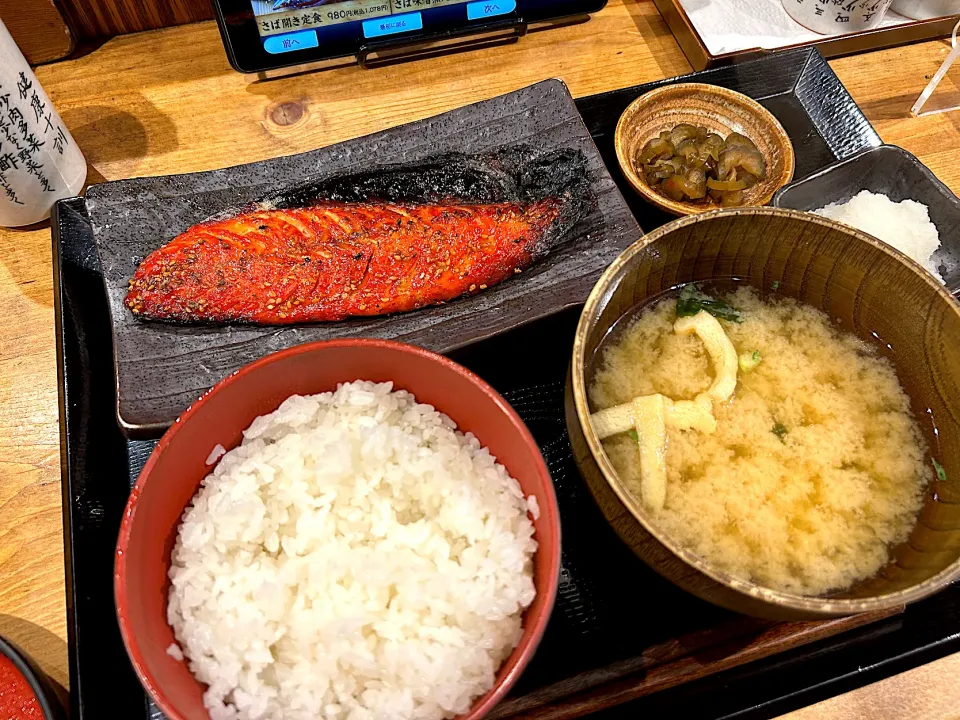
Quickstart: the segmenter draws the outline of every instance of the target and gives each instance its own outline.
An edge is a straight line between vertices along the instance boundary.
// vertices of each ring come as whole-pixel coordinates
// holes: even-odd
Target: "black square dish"
[[[371,337],[399,340],[444,353],[582,303],[604,268],[643,234],[610,176],[566,86],[560,80],[547,80],[511,93],[462,107],[430,118],[308,152],[208,172],[113,181],[90,187],[85,200],[94,232],[113,324],[118,419],[132,437],[163,431],[188,405],[215,383],[249,363],[272,352],[306,342],[347,337]],[[322,323],[276,326],[227,324],[209,325],[144,322],[134,317],[123,303],[130,279],[142,259],[191,226],[225,211],[289,189],[293,183],[328,181],[337,176],[424,162],[443,153],[491,153],[506,146],[525,146],[541,158],[560,151],[582,155],[592,206],[550,255],[518,276],[480,293],[412,312]]]
[[[844,203],[863,190],[885,195],[895,202],[911,199],[929,207],[930,218],[939,232],[941,246],[933,256],[949,290],[956,295],[960,292],[960,199],[917,158],[902,148],[890,144],[868,149],[831,165],[779,190],[773,200],[773,206],[806,211],[813,211],[832,203]]]

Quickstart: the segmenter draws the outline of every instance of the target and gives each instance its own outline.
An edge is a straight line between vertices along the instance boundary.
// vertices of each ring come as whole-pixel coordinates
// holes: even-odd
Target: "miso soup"
[[[800,594],[818,595],[843,589],[876,574],[889,560],[890,547],[907,540],[933,472],[926,442],[892,364],[872,346],[838,328],[824,313],[787,297],[764,298],[747,286],[723,296],[705,297],[701,289],[686,288],[678,320],[678,297],[669,297],[642,308],[600,349],[589,393],[596,420],[613,421],[600,435],[606,452],[625,485],[642,498],[663,532],[719,568],[767,587]],[[732,372],[729,343],[737,358]]]

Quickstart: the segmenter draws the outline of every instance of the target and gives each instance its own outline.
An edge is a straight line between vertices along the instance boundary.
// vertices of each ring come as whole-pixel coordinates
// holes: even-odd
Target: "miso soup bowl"
[[[913,261],[870,236],[830,220],[802,212],[772,208],[740,208],[687,217],[661,227],[626,250],[603,274],[586,302],[576,334],[567,386],[566,419],[576,462],[602,512],[625,543],[661,575],[700,598],[738,612],[770,619],[812,619],[891,609],[926,598],[960,577],[960,307],[944,287]],[[592,409],[587,393],[597,348],[617,320],[632,309],[677,286],[697,280],[732,286],[734,278],[760,289],[771,289],[823,310],[843,328],[865,339],[880,337],[928,437],[932,453],[944,464],[948,482],[938,481],[931,466],[931,483],[909,541],[893,549],[890,563],[876,576],[832,596],[814,597],[781,592],[729,574],[674,541],[658,528],[656,518],[645,509],[636,490],[617,475],[589,421]]]

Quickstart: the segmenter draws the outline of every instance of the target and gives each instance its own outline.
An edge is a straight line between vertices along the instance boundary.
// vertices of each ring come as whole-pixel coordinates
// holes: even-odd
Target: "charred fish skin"
[[[220,218],[263,209],[295,209],[308,207],[318,202],[372,203],[432,205],[457,204],[479,205],[502,203],[530,204],[549,198],[562,200],[563,204],[557,220],[544,236],[538,248],[538,258],[575,236],[576,227],[595,205],[586,157],[577,149],[563,149],[544,151],[527,145],[503,146],[480,154],[444,153],[410,163],[400,163],[338,174],[274,193],[243,207],[225,211]]]
[[[284,324],[336,321],[356,316],[374,316],[414,310],[482,291],[525,269],[546,250],[544,244],[564,211],[564,199],[546,198],[531,203],[447,204],[404,204],[321,201],[307,207],[255,211],[195,225],[145,258],[133,276],[125,303],[137,318],[177,322]]]
[[[276,209],[290,209],[306,207],[318,201],[407,203],[418,204],[488,204],[502,202],[530,203],[550,197],[563,198],[569,203],[567,210],[581,211],[592,202],[585,156],[578,150],[567,149],[545,152],[523,145],[502,147],[490,152],[472,155],[454,152],[437,155],[412,163],[399,163],[357,172],[347,172],[290,188],[263,198],[262,203]],[[254,204],[238,210],[254,210]]]

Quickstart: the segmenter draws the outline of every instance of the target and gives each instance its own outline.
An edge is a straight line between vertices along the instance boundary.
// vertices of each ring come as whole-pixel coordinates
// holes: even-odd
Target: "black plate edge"
[[[88,254],[72,254],[72,248],[63,242],[72,225],[89,224],[82,198],[69,198],[56,202],[51,213],[52,271],[57,287],[54,293],[55,326],[58,382],[58,416],[60,433],[62,518],[63,523],[69,683],[69,718],[99,720],[103,713],[91,714],[84,701],[94,687],[103,695],[104,687],[117,688],[110,699],[113,708],[145,707],[145,695],[123,651],[122,666],[104,660],[101,649],[105,643],[122,643],[112,599],[113,553],[120,520],[116,518],[116,528],[102,526],[102,519],[107,513],[99,494],[86,491],[82,476],[85,459],[74,434],[80,432],[90,441],[82,424],[84,413],[89,410],[86,383],[71,382],[70,366],[82,360],[71,356],[71,350],[83,352],[82,340],[73,336],[83,323],[82,312],[78,315],[68,290],[85,274],[92,276],[99,272],[99,262],[91,244]],[[101,581],[107,576],[110,607],[99,613],[93,605],[94,599],[88,587],[91,574],[81,554],[108,552],[110,559],[109,568],[101,568]],[[101,447],[106,454],[118,450],[108,442]],[[125,500],[114,511],[121,515]],[[77,574],[79,567],[87,571],[82,577]],[[68,275],[73,278],[69,285],[63,281]],[[103,287],[98,278],[96,288]]]
[[[577,105],[582,112],[613,97],[635,94],[642,88],[646,92],[666,86],[686,82],[708,82],[712,79],[738,78],[744,74],[760,71],[776,59],[783,74],[769,80],[770,86],[764,95],[749,97],[758,101],[780,94],[794,93],[814,123],[815,127],[830,149],[839,157],[844,158],[860,150],[847,148],[836,124],[822,122],[824,114],[820,107],[825,104],[843,114],[857,116],[857,130],[872,147],[882,145],[882,140],[817,47],[806,47],[757,57],[730,65],[719,66],[655,81],[576,98]],[[820,85],[808,88],[804,80],[820,81]],[[824,98],[829,98],[829,103],[824,103]]]
[[[960,207],[960,200],[943,181],[938,178],[921,160],[907,150],[897,145],[885,143],[879,145],[866,148],[829,165],[803,178],[791,182],[779,189],[775,194],[772,200],[773,207],[787,207],[781,204],[781,199],[789,190],[820,178],[840,168],[857,161],[862,157],[875,152],[894,152],[917,166],[918,169],[945,198]]]
[[[845,117],[856,117],[858,134],[867,136],[867,141],[873,148],[882,144],[881,138],[822,54],[816,47],[810,47],[807,63],[797,80],[794,91],[801,104],[814,121],[814,125],[826,143],[838,157],[845,158],[857,153],[858,149],[848,147],[837,131],[840,123],[830,122],[829,118],[823,117],[832,111]],[[815,72],[822,84],[818,86],[815,82]]]
[[[602,104],[610,98],[634,94],[642,88],[646,92],[666,86],[687,82],[704,82],[711,78],[740,75],[770,64],[771,60],[775,59],[782,64],[793,61],[798,66],[795,74],[783,74],[774,80],[783,80],[778,85],[772,86],[767,94],[759,97],[750,96],[755,100],[792,91],[796,85],[811,56],[819,56],[824,65],[829,69],[819,52],[813,48],[804,48],[760,57],[732,65],[710,68],[685,74],[586,96],[576,99],[579,108]]]
[[[53,281],[56,291],[54,295],[54,309],[58,391],[58,412],[60,443],[61,489],[64,548],[70,703],[70,717],[82,718],[79,703],[82,687],[77,649],[77,619],[74,592],[74,572],[77,564],[73,552],[73,509],[72,497],[71,440],[69,434],[69,405],[65,348],[68,341],[64,332],[64,308],[66,301],[62,279],[61,233],[60,228],[61,214],[67,208],[85,207],[82,198],[71,198],[56,202],[52,208],[50,221],[51,227]]]

